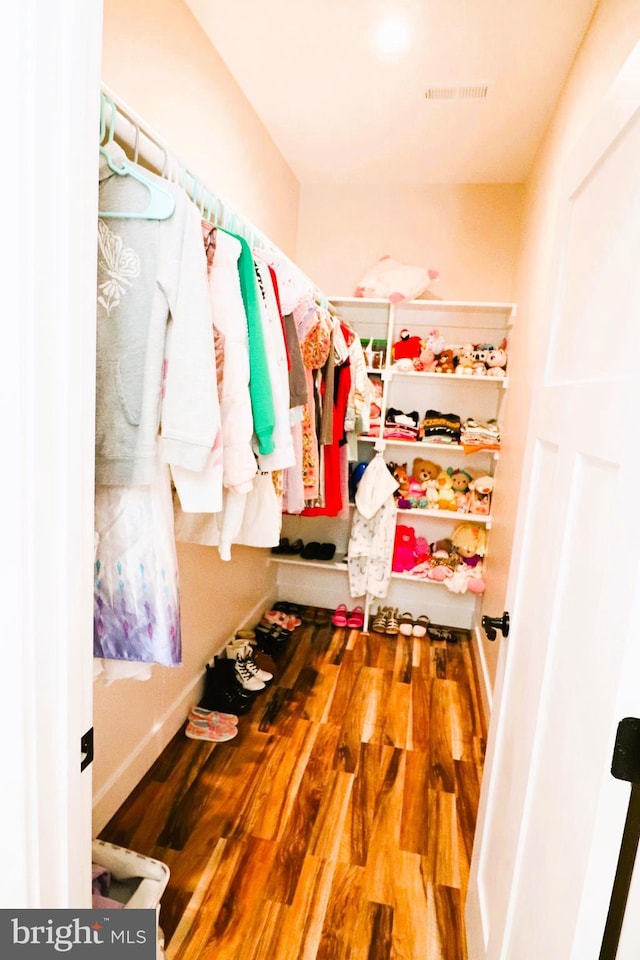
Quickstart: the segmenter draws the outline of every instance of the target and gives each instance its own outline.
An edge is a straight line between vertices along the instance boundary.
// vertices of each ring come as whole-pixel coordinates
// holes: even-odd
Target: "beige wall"
[[[113,91],[130,105],[175,151],[182,160],[213,190],[223,197],[288,254],[295,254],[299,184],[256,114],[186,5],[179,0],[104,0],[104,19],[102,79]]]
[[[361,275],[382,256],[388,254],[403,262],[439,270],[440,280],[431,290],[442,299],[509,300],[512,296],[520,231],[523,188],[519,185],[394,185],[376,186],[352,184],[332,185],[313,185],[301,186],[297,257],[300,266],[330,295],[352,295]]]
[[[497,520],[491,532],[490,570],[484,609],[498,615],[504,608],[525,441],[525,429],[529,415],[532,373],[545,351],[548,316],[546,305],[549,278],[553,272],[552,251],[560,182],[564,171],[566,157],[591,112],[640,37],[640,0],[604,0],[599,5],[566,84],[555,114],[526,185],[524,227],[514,297],[519,306],[518,320],[510,341],[510,370],[518,373],[511,376],[504,425],[505,444],[502,454],[494,507]],[[485,642],[484,651],[490,678],[495,678],[499,644]]]
[[[185,5],[179,0],[105,0],[102,80],[141,116],[200,178],[291,256],[295,248],[298,210],[298,183],[257,117]],[[256,616],[275,590],[275,579],[265,560],[266,551],[233,547],[231,563],[221,562],[215,549],[181,544],[179,548],[184,666],[174,669],[156,667],[151,682],[122,681],[107,687],[101,679],[94,684],[94,718],[96,757],[93,769],[94,795],[94,829],[97,833],[122,802],[185,718],[190,705],[198,699],[205,662],[219,649],[236,627]]]

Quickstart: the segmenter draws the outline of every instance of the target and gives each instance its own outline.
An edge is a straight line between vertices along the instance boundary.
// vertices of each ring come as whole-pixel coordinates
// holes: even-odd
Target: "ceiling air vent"
[[[472,84],[437,84],[431,85],[426,89],[425,96],[427,100],[475,100],[484,99],[488,96],[489,84],[485,83],[474,83]]]

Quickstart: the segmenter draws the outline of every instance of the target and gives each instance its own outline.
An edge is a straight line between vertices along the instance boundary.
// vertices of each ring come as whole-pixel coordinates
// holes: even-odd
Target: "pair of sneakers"
[[[215,742],[226,742],[238,735],[238,716],[231,714],[223,713],[197,706],[190,710],[185,734],[187,738]]]

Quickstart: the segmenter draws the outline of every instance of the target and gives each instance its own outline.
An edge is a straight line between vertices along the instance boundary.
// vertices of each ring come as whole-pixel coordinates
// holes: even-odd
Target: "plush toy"
[[[426,346],[436,357],[441,353],[445,346],[444,338],[440,335],[438,330],[431,330],[426,339]]]
[[[388,468],[398,483],[398,487],[394,492],[394,496],[399,499],[407,499],[409,491],[409,478],[407,470],[407,463],[401,464],[393,462],[389,462]]]
[[[452,349],[446,348],[440,352],[436,359],[435,372],[446,374],[452,374],[455,372],[454,355]]]
[[[426,483],[430,480],[436,480],[442,469],[440,465],[432,461],[417,457],[413,460],[412,477],[422,485],[426,490]]]
[[[481,563],[486,550],[486,532],[484,528],[472,523],[464,522],[457,525],[451,536],[451,540],[456,552],[462,563],[470,567],[474,567]]]
[[[446,470],[441,470],[436,480],[438,487],[438,508],[443,510],[456,511],[456,507],[455,492],[454,493],[452,478]]]
[[[490,513],[491,501],[491,497],[494,486],[494,481],[492,477],[483,475],[474,479],[469,486],[471,497],[469,508],[469,513],[480,515],[487,515]]]
[[[455,371],[456,375],[469,375],[473,374],[474,362],[472,354],[473,350],[473,345],[469,343],[463,345],[454,351]]]
[[[428,373],[435,372],[436,364],[436,357],[432,350],[424,342],[418,359],[413,361],[414,367],[417,371]]]
[[[487,376],[501,378],[506,376],[507,353],[502,347],[488,352],[485,362],[487,369]]]
[[[416,565],[416,536],[414,528],[403,524],[396,525],[392,566],[393,572],[402,572],[410,570]]]
[[[472,475],[467,471],[461,468],[448,467],[447,472],[451,478],[455,499],[457,512],[469,512],[471,500],[470,485],[473,479]]]
[[[409,361],[408,370],[413,369],[413,362],[418,360],[423,348],[423,342],[419,336],[415,335],[411,335],[408,329],[405,328],[400,331],[399,339],[392,344],[392,359],[396,364],[400,361]]]

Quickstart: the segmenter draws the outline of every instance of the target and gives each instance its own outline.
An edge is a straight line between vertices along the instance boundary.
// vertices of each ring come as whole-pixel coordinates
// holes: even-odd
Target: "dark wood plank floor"
[[[364,633],[306,621],[294,633],[270,686],[239,721],[239,736],[225,744],[209,744],[176,735],[124,805],[102,832],[101,838],[164,861],[172,872],[163,900],[160,919],[171,960],[459,960],[465,960],[463,908],[478,801],[485,742],[468,637],[463,630],[456,644]]]

